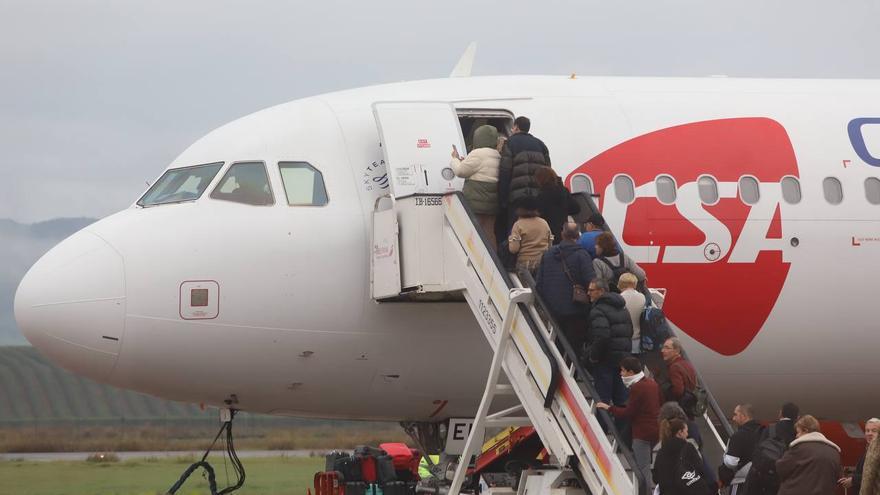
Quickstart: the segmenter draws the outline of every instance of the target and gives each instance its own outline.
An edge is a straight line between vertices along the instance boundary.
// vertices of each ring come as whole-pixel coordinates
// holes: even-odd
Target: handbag
[[[589,297],[586,288],[582,285],[575,282],[570,272],[566,262],[566,258],[561,249],[560,248],[561,259],[564,272],[571,283],[573,287],[572,294],[572,302],[580,304],[589,304]]]

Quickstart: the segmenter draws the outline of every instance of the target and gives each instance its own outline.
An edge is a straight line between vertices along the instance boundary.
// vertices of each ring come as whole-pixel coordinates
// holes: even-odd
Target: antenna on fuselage
[[[468,46],[451,72],[449,77],[469,77],[471,74],[477,46],[476,42],[471,42]]]

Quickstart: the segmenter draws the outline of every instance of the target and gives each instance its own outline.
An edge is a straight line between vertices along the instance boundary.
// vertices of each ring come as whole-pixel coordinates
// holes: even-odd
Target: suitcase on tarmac
[[[325,455],[325,471],[332,471],[336,470],[335,468],[337,459],[349,457],[349,454],[339,451],[332,451]]]
[[[411,449],[405,443],[382,443],[379,447],[391,456],[398,481],[410,481],[419,479],[418,473],[418,469],[421,458],[421,454],[417,450]]]
[[[385,485],[390,482],[397,481],[397,477],[393,462],[391,457],[387,455],[383,455],[376,458],[376,469],[379,483]]]
[[[342,484],[340,482],[340,473],[333,471],[327,471],[323,472],[319,472],[314,475],[314,481],[315,495],[345,495]]]
[[[400,481],[392,481],[385,484],[383,489],[384,491],[384,495],[408,495],[408,490],[407,483]]]
[[[345,456],[347,457],[338,458],[335,462],[335,471],[341,472],[342,481],[346,482],[359,481],[363,481],[361,465],[361,459],[356,456]]]
[[[365,456],[358,454],[354,455],[359,459],[361,472],[361,480],[362,480],[368,483],[374,483],[378,481],[377,470],[377,458],[372,456]]]
[[[356,455],[377,457],[386,454],[386,452],[380,448],[373,447],[365,445],[355,447],[353,453]]]
[[[349,482],[344,484],[344,495],[366,495],[367,484],[363,482]]]

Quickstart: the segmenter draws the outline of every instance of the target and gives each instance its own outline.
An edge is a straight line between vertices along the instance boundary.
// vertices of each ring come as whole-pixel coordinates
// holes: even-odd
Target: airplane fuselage
[[[624,250],[646,269],[650,286],[667,288],[666,313],[683,331],[687,351],[724,406],[750,401],[768,418],[783,401],[797,401],[805,413],[846,421],[876,415],[880,401],[863,388],[880,374],[873,352],[880,342],[870,286],[880,275],[880,205],[872,203],[880,153],[880,85],[875,81],[518,77],[486,77],[400,83],[316,96],[266,109],[216,129],[183,152],[168,168],[224,163],[198,200],[144,207],[136,205],[93,224],[56,247],[32,268],[16,294],[16,317],[29,340],[58,364],[101,381],[171,399],[284,415],[368,419],[427,420],[474,415],[484,383],[490,351],[465,303],[374,303],[370,296],[370,219],[377,200],[388,192],[388,176],[371,104],[378,101],[445,101],[459,109],[530,116],[533,132],[549,146],[553,167],[572,189],[591,189]],[[268,175],[273,205],[251,205],[210,197],[232,163],[262,162]],[[328,201],[322,206],[289,206],[279,165],[305,161],[321,173]],[[189,287],[207,287],[207,305],[189,300]]]

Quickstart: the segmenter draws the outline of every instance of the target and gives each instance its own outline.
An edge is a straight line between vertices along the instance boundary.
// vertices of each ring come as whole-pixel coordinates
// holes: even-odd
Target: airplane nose
[[[54,362],[71,371],[101,381],[107,381],[114,367],[119,351],[124,330],[125,312],[125,288],[123,258],[113,247],[96,234],[83,230],[58,244],[33,265],[21,282],[16,293],[14,306],[16,322],[28,341]]]

